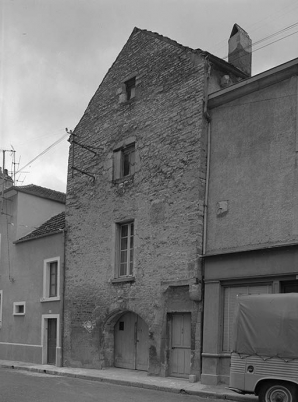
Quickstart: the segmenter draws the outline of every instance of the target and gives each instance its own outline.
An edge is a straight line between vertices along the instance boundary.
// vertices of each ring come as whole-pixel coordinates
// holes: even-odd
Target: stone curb
[[[242,395],[235,393],[235,395],[231,394],[223,393],[219,393],[214,391],[202,390],[189,390],[181,389],[159,385],[139,382],[135,381],[123,380],[110,378],[98,377],[90,375],[79,374],[68,372],[60,372],[59,370],[51,369],[44,369],[33,367],[29,367],[20,365],[8,364],[4,364],[0,363],[0,367],[12,369],[17,370],[21,370],[51,375],[56,375],[92,381],[102,382],[119,385],[148,389],[156,390],[160,391],[192,395],[203,397],[229,401],[250,402],[256,402],[256,399],[254,397]]]

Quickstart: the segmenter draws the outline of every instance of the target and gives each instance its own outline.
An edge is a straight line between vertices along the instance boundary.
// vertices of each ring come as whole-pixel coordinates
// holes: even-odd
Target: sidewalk
[[[257,402],[257,397],[253,396],[241,395],[227,389],[224,385],[216,386],[208,386],[204,385],[199,382],[191,383],[188,380],[170,377],[165,378],[163,377],[148,376],[146,372],[116,368],[109,368],[101,370],[93,369],[74,368],[64,367],[58,367],[50,365],[39,365],[30,363],[0,360],[0,367],[23,370],[48,374],[65,376],[88,380],[90,380],[137,387],[177,393],[184,393],[217,399],[222,399],[234,401],[253,402]]]

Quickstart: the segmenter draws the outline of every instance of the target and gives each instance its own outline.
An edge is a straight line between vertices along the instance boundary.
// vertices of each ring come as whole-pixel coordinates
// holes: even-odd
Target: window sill
[[[132,182],[134,177],[134,174],[130,175],[123,177],[115,179],[113,181],[114,184],[122,184],[122,183],[124,184]]]
[[[213,358],[230,358],[231,356],[231,352],[222,352],[218,353],[202,353],[203,358],[204,357]]]
[[[135,277],[133,276],[129,276],[127,277],[121,277],[112,279],[111,282],[112,283],[114,284],[115,283],[132,282],[135,282]]]
[[[134,96],[129,99],[127,99],[119,101],[119,105],[122,106],[128,105],[134,103],[136,99],[136,96]]]
[[[41,302],[49,302],[56,301],[60,301],[60,297],[43,297],[45,298],[41,298],[40,301]]]
[[[13,316],[25,316],[25,313],[13,313]]]

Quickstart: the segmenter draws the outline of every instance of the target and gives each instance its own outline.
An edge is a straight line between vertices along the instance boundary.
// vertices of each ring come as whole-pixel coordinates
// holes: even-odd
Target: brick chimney
[[[228,56],[228,62],[232,64],[250,77],[251,76],[252,56],[252,42],[248,34],[238,25],[234,24],[228,43],[228,49],[229,47]]]

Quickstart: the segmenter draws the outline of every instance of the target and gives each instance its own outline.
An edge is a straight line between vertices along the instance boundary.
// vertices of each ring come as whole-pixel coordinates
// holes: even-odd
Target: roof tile
[[[65,229],[65,212],[62,212],[54,216],[45,222],[43,224],[33,231],[25,236],[17,240],[15,243],[24,242],[22,241],[32,240],[41,237],[49,235],[54,234]]]

